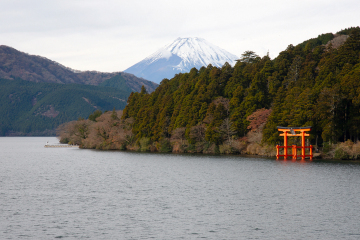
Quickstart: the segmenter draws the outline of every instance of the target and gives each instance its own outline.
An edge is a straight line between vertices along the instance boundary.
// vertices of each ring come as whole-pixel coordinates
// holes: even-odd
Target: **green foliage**
[[[150,138],[144,137],[142,137],[139,141],[140,147],[140,151],[146,152],[144,151],[149,151],[150,145]]]
[[[311,53],[304,49],[294,55],[294,48],[289,48],[287,51],[288,56],[293,56],[289,60],[293,63],[296,58],[302,58],[296,74],[289,75],[295,68],[290,65],[287,76],[284,78],[283,87],[279,87],[278,96],[273,99],[272,107],[273,111],[264,130],[264,140],[273,143],[277,142],[279,139],[276,132],[276,126],[313,126],[310,139],[313,144],[321,144],[327,142],[335,143],[339,141],[344,141],[348,139],[357,140],[360,132],[358,121],[360,116],[359,105],[357,101],[360,91],[358,91],[359,74],[358,70],[360,47],[360,29],[352,29],[352,33],[344,44],[337,49],[332,49],[325,51],[316,48]],[[286,56],[281,53],[279,57]],[[325,143],[324,144],[325,151],[327,147]]]
[[[310,51],[316,47],[318,46],[327,44],[328,42],[334,38],[334,35],[332,33],[328,33],[326,34],[322,34],[317,37],[318,38],[313,38],[303,42],[304,43],[302,43],[298,45],[306,51],[306,52]]]
[[[331,144],[328,142],[324,142],[323,145],[323,151],[324,153],[328,153],[331,149]]]
[[[132,92],[132,90],[127,86],[126,81],[123,77],[119,74],[99,84],[99,86],[105,87],[109,87],[118,89],[122,90],[126,92]]]
[[[86,85],[74,84],[37,83],[20,80],[12,80],[0,79],[0,113],[0,134],[5,135],[14,132],[25,134],[35,134],[42,135],[55,133],[55,128],[62,123],[78,119],[79,117],[85,118],[91,114],[97,107],[100,111],[109,110],[115,107],[122,110],[126,105],[125,99],[129,96],[129,92],[113,88]]]
[[[89,120],[80,119],[69,123],[62,128],[61,141],[74,143],[89,148],[170,152],[215,153],[229,154],[247,151],[258,154],[258,148],[262,145],[277,143],[282,140],[277,130],[277,126],[292,127],[312,126],[310,144],[322,147],[324,152],[333,158],[346,159],[358,159],[360,155],[360,142],[356,143],[359,138],[360,124],[360,28],[352,28],[349,36],[344,44],[336,48],[330,45],[326,47],[324,45],[333,38],[334,34],[323,34],[296,46],[290,45],[273,60],[266,56],[260,58],[254,52],[248,51],[243,54],[243,59],[233,67],[226,63],[220,68],[209,65],[198,70],[194,68],[188,73],[178,73],[171,79],[164,79],[154,92],[148,93],[143,85],[141,92],[132,92],[128,98],[127,105],[121,115],[120,111],[103,112],[96,111],[89,116]],[[24,106],[20,104],[22,95],[17,92],[7,92],[2,98],[20,109]],[[50,108],[43,104],[45,98],[40,94],[31,112],[37,116]],[[96,101],[84,92],[80,92],[81,99],[90,106],[94,105],[98,106],[106,98],[101,98]],[[0,131],[7,132],[11,119],[4,118],[0,125]],[[121,84],[121,80],[112,79],[108,84],[116,82]],[[69,95],[64,101],[78,98]],[[31,102],[36,91],[26,100]],[[65,94],[73,90],[67,89],[60,93]],[[28,132],[37,125],[29,125]],[[246,146],[246,141],[256,144]],[[84,117],[77,111],[76,116]]]
[[[335,159],[343,159],[341,160],[345,159],[349,159],[349,155],[344,150],[340,148],[339,148],[335,150],[335,154],[334,155]]]
[[[160,150],[158,151],[163,152],[170,152],[172,151],[172,147],[169,140],[167,139],[163,139],[162,141],[161,139],[160,146]]]
[[[111,117],[113,120],[118,120],[119,119],[116,112],[115,107],[114,107],[112,112]]]
[[[140,94],[147,94],[147,93],[146,89],[144,85],[142,85],[141,89]]]
[[[88,119],[92,121],[96,122],[96,118],[100,116],[101,116],[102,112],[101,110],[97,110],[95,111],[91,114],[89,115]]]
[[[337,33],[337,34],[344,35],[350,35],[352,32],[353,31],[355,30],[356,31],[360,29],[360,27],[358,26],[356,27],[354,27],[346,28],[338,32]]]
[[[357,140],[360,132],[360,32],[360,28],[353,28],[345,32],[350,34],[345,43],[338,48],[325,48],[325,44],[334,38],[333,34],[323,34],[313,39],[308,40],[296,46],[290,45],[275,59],[271,60],[268,55],[261,58],[251,51],[246,51],[233,68],[227,62],[221,69],[210,65],[199,70],[193,69],[188,73],[182,73],[175,75],[171,80],[165,79],[155,91],[149,95],[144,88],[140,93],[132,93],[124,110],[123,119],[134,118],[133,132],[137,139],[148,138],[152,141],[158,141],[170,137],[181,142],[185,140],[179,132],[183,133],[192,151],[196,151],[198,143],[206,141],[214,145],[220,152],[230,152],[229,148],[223,141],[230,142],[234,139],[245,136],[248,131],[249,122],[247,118],[255,111],[262,108],[273,109],[263,130],[263,141],[272,144],[281,140],[277,131],[277,126],[313,126],[310,139],[313,145],[321,145],[328,140],[332,143],[349,139]],[[197,126],[202,126],[203,137],[199,138],[194,135]]]
[[[246,63],[254,63],[260,60],[260,58],[255,52],[251,51],[247,50],[249,51],[245,51],[241,56],[240,61]]]

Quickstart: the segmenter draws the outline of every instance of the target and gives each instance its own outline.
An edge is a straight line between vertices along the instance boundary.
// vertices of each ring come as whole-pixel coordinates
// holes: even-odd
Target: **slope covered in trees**
[[[171,142],[173,151],[207,152],[212,148],[211,152],[241,152],[243,143],[252,138],[259,143],[274,145],[280,140],[276,126],[312,126],[310,142],[314,145],[322,146],[324,142],[334,142],[359,139],[360,126],[360,27],[342,30],[336,34],[323,34],[313,39],[308,40],[296,46],[290,45],[273,60],[266,56],[261,58],[251,51],[245,52],[233,68],[227,63],[221,68],[211,66],[203,67],[198,70],[194,68],[188,73],[177,74],[170,80],[164,79],[156,90],[149,94],[144,87],[140,93],[132,93],[122,115],[122,120],[132,122],[132,133],[137,141],[133,143],[141,147],[141,143],[153,144],[159,150],[162,143]],[[251,129],[256,125],[262,131]]]
[[[121,109],[125,108],[127,98],[132,91],[141,91],[141,86],[145,86],[152,92],[157,86],[157,84],[124,72],[107,73],[92,71],[77,71],[66,67],[56,62],[40,56],[26,54],[8,46],[0,45],[0,109],[1,113],[0,120],[0,135],[42,135],[55,134],[55,129],[59,124],[76,119],[79,117],[86,117],[97,108],[103,110],[110,110],[114,107]]]
[[[96,86],[73,84],[41,83],[37,83],[21,80],[14,80],[0,79],[0,135],[22,134],[43,135],[55,134],[55,128],[60,124],[76,119],[80,117],[85,118],[96,109],[104,111],[113,109],[115,107],[122,110],[126,104],[126,100],[131,92],[113,88]]]
[[[132,74],[121,72],[114,72],[110,73],[94,71],[80,71],[71,69],[44,57],[28,54],[4,45],[0,45],[0,78],[7,79],[22,79],[27,81],[36,82],[59,83],[67,84],[72,83],[91,85],[98,85],[108,80],[113,81],[116,79],[123,82],[122,86],[129,88],[133,91],[140,91],[142,85],[145,85],[149,91],[153,91],[157,86],[157,84],[141,78],[138,78]]]

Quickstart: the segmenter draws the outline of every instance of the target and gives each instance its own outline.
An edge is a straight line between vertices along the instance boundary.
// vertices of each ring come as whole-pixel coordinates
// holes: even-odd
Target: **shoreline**
[[[104,149],[84,148],[80,146],[79,145],[79,149],[99,151],[105,151],[103,152],[109,151],[129,153],[140,154],[138,153],[151,154],[159,154],[178,155],[182,155],[205,156],[213,156],[218,157],[225,156],[232,157],[255,158],[259,158],[273,160],[281,162],[322,162],[353,163],[360,164],[360,160],[344,159],[337,159],[329,158],[315,157],[311,160],[307,158],[304,160],[299,159],[295,160],[291,159],[285,159],[287,160],[282,159],[276,160],[276,157],[272,156],[268,156],[255,154],[232,154],[210,153],[183,152],[182,153],[178,152],[170,152],[148,151],[131,150],[111,149]]]

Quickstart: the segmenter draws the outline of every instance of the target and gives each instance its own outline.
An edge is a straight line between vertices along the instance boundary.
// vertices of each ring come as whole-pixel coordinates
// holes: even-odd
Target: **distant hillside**
[[[40,56],[26,54],[15,49],[4,45],[0,45],[0,78],[7,79],[12,79],[19,78],[27,81],[36,82],[58,83],[67,84],[72,83],[92,85],[97,85],[115,76],[121,76],[126,85],[133,91],[140,91],[143,84],[146,87],[147,91],[151,92],[155,90],[158,84],[156,84],[128,73],[120,72],[106,73],[94,71],[78,71],[64,66],[56,62]]]
[[[139,77],[145,78],[157,83],[159,83],[165,78],[171,79],[175,74],[188,72],[194,67],[198,69],[204,66],[206,67],[210,64],[216,67],[222,67],[227,62],[233,66],[238,58],[237,56],[226,51],[212,44],[201,38],[178,38],[172,43],[162,48],[138,63],[125,70],[125,72],[132,73]]]
[[[129,88],[123,90],[112,87],[93,86],[89,85],[51,83],[38,83],[21,80],[16,80],[0,79],[0,135],[54,135],[56,127],[62,123],[78,119],[79,117],[86,118],[97,109],[102,111],[116,109],[123,109],[126,105],[127,98],[131,92]]]

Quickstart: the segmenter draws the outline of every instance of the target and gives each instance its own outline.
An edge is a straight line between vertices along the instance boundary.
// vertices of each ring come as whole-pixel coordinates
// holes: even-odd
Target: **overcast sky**
[[[342,29],[360,25],[360,0],[354,0],[245,0],[170,0],[26,0],[0,0],[0,45],[7,45],[26,53],[43,56],[77,70],[94,70],[107,72],[122,71],[140,61],[160,48],[171,43],[178,37],[200,37],[238,56],[247,50],[255,51],[258,55],[263,56],[269,51],[271,59],[275,57],[290,44],[295,45],[323,33],[336,32]]]

